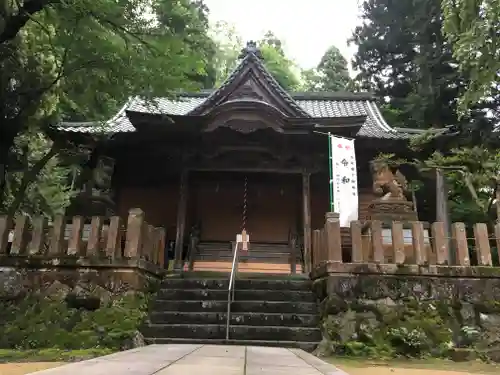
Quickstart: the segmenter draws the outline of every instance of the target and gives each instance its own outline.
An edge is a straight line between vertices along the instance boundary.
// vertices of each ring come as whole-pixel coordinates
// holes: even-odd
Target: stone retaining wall
[[[491,267],[458,267],[444,266],[422,267],[398,267],[394,265],[355,264],[337,264],[328,266],[330,272],[314,281],[314,289],[321,303],[322,324],[324,339],[320,351],[344,352],[348,354],[377,356],[406,355],[417,356],[431,354],[435,356],[450,355],[456,359],[468,358],[472,355],[483,355],[500,362],[500,269]]]

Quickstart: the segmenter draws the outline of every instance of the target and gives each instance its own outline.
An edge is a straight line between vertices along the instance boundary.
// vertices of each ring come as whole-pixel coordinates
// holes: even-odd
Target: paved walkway
[[[346,373],[302,350],[281,348],[210,345],[152,345],[90,360],[66,365],[52,369],[31,373],[39,375],[188,375],[288,375],[347,375]]]

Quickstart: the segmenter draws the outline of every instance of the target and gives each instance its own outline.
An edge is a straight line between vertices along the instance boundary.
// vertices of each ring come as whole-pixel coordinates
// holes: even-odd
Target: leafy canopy
[[[444,19],[443,29],[448,41],[453,44],[453,53],[459,64],[460,70],[469,74],[467,82],[467,89],[460,98],[460,108],[463,112],[468,110],[478,102],[486,97],[490,96],[500,88],[500,0],[442,0]]]
[[[332,45],[325,53],[321,59],[318,65],[315,69],[306,70],[302,72],[303,83],[302,90],[307,92],[310,91],[329,91],[333,92],[340,91],[345,91],[350,83],[350,79],[347,60],[343,56],[338,48]]]

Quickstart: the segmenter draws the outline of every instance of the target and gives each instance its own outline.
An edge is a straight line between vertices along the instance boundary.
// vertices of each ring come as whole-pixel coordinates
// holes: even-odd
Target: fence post
[[[62,251],[62,244],[63,244],[66,225],[66,219],[64,215],[56,215],[54,219],[52,227],[50,232],[50,236],[49,255],[61,255]]]
[[[393,260],[395,264],[404,264],[406,256],[405,251],[404,242],[403,223],[396,221],[392,222],[391,231],[393,251]]]
[[[431,227],[431,231],[432,241],[438,265],[450,265],[449,240],[446,236],[447,231],[443,222],[434,222]]]
[[[143,228],[144,222],[144,212],[139,208],[134,208],[129,211],[127,226],[126,237],[126,242],[124,254],[126,258],[140,258],[142,243]]]
[[[28,244],[28,235],[29,235],[28,231],[29,217],[26,215],[18,215],[15,220],[15,226],[13,239],[11,247],[11,252],[10,250],[11,255],[22,255],[26,253],[26,249]]]
[[[384,263],[385,257],[382,239],[382,224],[379,220],[375,220],[371,222],[372,248],[373,246],[373,261],[376,263]]]
[[[337,262],[342,262],[342,257],[341,236],[340,227],[339,214],[335,212],[327,212],[325,215],[325,229],[326,261]]]
[[[94,216],[91,220],[90,230],[88,239],[87,244],[87,256],[101,256],[101,237],[102,233],[103,221],[102,217],[98,216]]]
[[[319,230],[315,230],[313,231],[312,244],[312,261],[311,259],[312,265],[312,269],[311,271],[315,269],[319,264],[321,260],[320,261],[321,254],[320,256],[321,235],[321,231]]]
[[[475,244],[477,256],[478,265],[487,266],[491,266],[492,264],[491,248],[490,247],[488,233],[487,225],[484,223],[476,223],[473,228],[474,230]]]
[[[452,237],[457,253],[457,259],[458,265],[465,266],[470,266],[470,260],[467,241],[465,224],[460,222],[452,224]]]
[[[363,249],[362,232],[361,223],[358,221],[352,221],[350,224],[350,229],[352,249],[352,263],[363,263]]]
[[[110,223],[108,229],[107,239],[106,244],[106,255],[111,258],[116,259],[121,258],[121,218],[118,216],[114,216],[110,218]]]
[[[4,216],[0,216],[0,256],[3,255],[7,255],[8,242],[10,230],[12,225],[12,221],[10,217]]]
[[[28,246],[30,256],[31,255],[35,255],[44,253],[45,237],[47,226],[47,220],[44,216],[40,216],[34,218],[32,222],[33,231],[32,232],[31,240]]]
[[[69,255],[74,255],[78,256],[83,255],[82,252],[83,248],[82,243],[82,236],[84,224],[84,218],[81,216],[73,216],[72,223],[71,232],[69,237],[67,253]]]
[[[411,223],[412,232],[412,242],[416,265],[424,265],[426,261],[430,263],[430,256],[425,251],[425,242],[423,226],[421,222],[417,221]]]

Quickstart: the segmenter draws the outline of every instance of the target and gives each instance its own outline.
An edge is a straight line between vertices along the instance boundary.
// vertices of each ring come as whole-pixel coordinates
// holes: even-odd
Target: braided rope
[[[243,203],[242,222],[242,232],[246,229],[247,213],[247,207],[248,183],[247,176],[245,176],[244,185]]]

